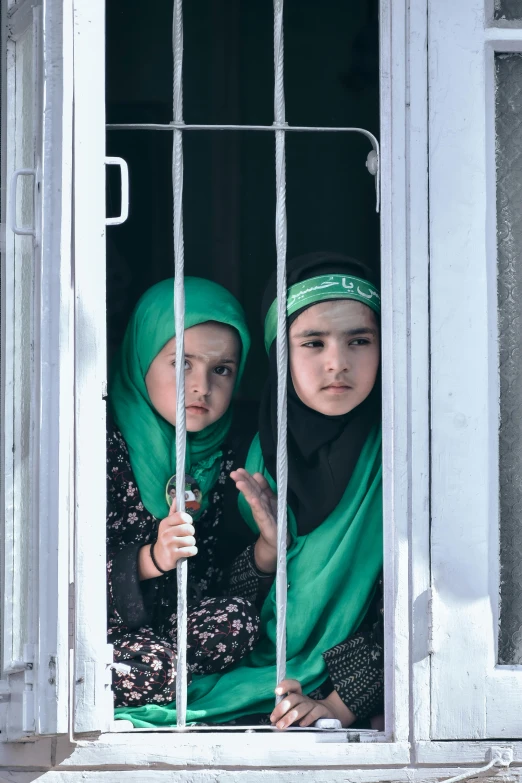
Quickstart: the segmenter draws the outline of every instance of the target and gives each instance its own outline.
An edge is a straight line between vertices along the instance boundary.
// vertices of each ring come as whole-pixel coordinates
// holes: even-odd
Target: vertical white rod
[[[184,324],[185,312],[183,214],[182,206],[183,188],[183,145],[182,130],[176,128],[173,132],[173,161],[172,165],[173,187],[173,227],[174,249],[174,303],[176,342],[176,491],[177,511],[185,512],[185,466],[186,444],[184,348]],[[177,565],[177,665],[176,694],[177,726],[182,729],[186,724],[187,684],[187,559],[181,559]],[[173,118],[176,123],[183,123],[183,101],[182,78],[183,52],[183,31],[182,0],[174,0],[173,21],[173,55],[174,67],[173,90]]]
[[[286,255],[287,251],[285,130],[276,128],[285,124],[284,65],[283,28],[283,0],[274,0],[274,114],[276,153],[276,227],[278,316],[277,327],[277,374],[278,378],[277,397],[277,488],[278,492],[277,509],[277,561],[276,584],[277,632],[276,653],[277,684],[286,678],[286,674],[287,551],[287,480],[288,476],[287,455],[287,384],[288,354],[286,320]]]

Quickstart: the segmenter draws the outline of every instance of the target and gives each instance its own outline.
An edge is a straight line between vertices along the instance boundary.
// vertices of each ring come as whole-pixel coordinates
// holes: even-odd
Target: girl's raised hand
[[[260,473],[250,474],[245,469],[241,468],[230,473],[231,478],[235,481],[238,491],[242,492],[252,511],[253,516],[259,528],[261,534],[270,545],[276,548],[277,532],[276,524],[277,508],[277,499],[264,476]]]
[[[260,473],[251,474],[242,468],[231,472],[230,477],[235,481],[237,490],[242,492],[251,509],[255,521],[258,526],[260,535],[255,547],[255,558],[258,568],[267,573],[272,573],[276,568],[277,544],[277,527],[276,523],[277,511],[277,497],[270,487],[265,477]]]

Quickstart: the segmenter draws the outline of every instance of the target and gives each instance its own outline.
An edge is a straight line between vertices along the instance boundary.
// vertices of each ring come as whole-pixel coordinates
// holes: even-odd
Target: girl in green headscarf
[[[195,678],[188,692],[187,720],[221,723],[231,721],[255,722],[261,714],[283,729],[295,722],[306,726],[320,717],[339,717],[345,727],[358,718],[368,718],[382,712],[383,664],[380,576],[383,561],[380,402],[380,297],[364,265],[345,257],[323,253],[298,258],[287,264],[289,360],[288,413],[289,517],[287,647],[287,681],[278,685],[288,694],[274,711],[274,692],[276,685],[275,515],[277,419],[277,397],[275,276],[269,284],[264,302],[265,340],[271,366],[259,418],[259,431],[251,445],[245,467],[231,474],[241,492],[241,509],[248,526],[257,537],[234,564],[236,582],[243,584],[242,596],[262,603],[260,640],[249,655],[227,673]],[[175,706],[150,705],[134,711],[117,710],[117,717],[130,719],[136,727],[176,724]]]
[[[173,278],[155,285],[142,296],[130,320],[112,375],[109,399],[112,416],[108,433],[108,514],[107,521],[109,641],[114,647],[115,669],[112,682],[116,706],[170,703],[175,699],[176,659],[176,566],[180,558],[189,558],[188,675],[222,671],[251,650],[257,637],[258,619],[253,605],[227,591],[226,571],[241,544],[225,542],[222,533],[223,486],[233,464],[233,453],[223,445],[230,427],[230,402],[242,376],[250,341],[243,312],[235,298],[220,286],[205,279],[185,278],[185,379],[187,443],[186,471],[184,488],[187,513],[176,512],[176,393],[175,373],[176,351],[173,305]]]

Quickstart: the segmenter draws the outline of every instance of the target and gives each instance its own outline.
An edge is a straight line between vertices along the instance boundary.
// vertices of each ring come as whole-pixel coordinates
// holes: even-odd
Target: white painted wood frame
[[[11,6],[8,22],[9,37],[1,51],[7,59],[7,75],[2,88],[2,187],[7,187],[17,164],[15,145],[21,141],[20,116],[17,120],[17,87],[13,79],[17,41],[28,30],[33,39],[34,137],[34,239],[27,237],[33,248],[28,274],[32,275],[33,299],[17,314],[17,297],[13,287],[15,263],[21,265],[15,255],[14,233],[8,219],[2,270],[2,313],[3,441],[5,473],[4,520],[5,543],[3,573],[3,673],[9,693],[4,712],[6,722],[1,739],[14,740],[34,734],[54,734],[68,731],[69,564],[70,432],[72,397],[72,357],[69,340],[71,304],[71,269],[72,81],[69,77],[72,65],[72,19],[67,2],[52,0],[37,2],[24,1]],[[19,446],[16,427],[11,426],[18,401],[12,397],[12,380],[16,367],[15,319],[31,322],[32,351],[30,441],[31,498],[25,500],[31,512],[18,521],[16,510],[22,503],[10,465],[16,462]],[[17,596],[12,592],[17,566],[16,557],[21,537],[29,559],[26,577],[26,592],[29,608],[18,648],[23,654],[15,659],[12,644],[12,614]],[[2,222],[9,215],[11,195],[8,186],[4,192]]]
[[[497,326],[494,51],[522,51],[522,30],[515,25],[497,29],[491,21],[493,4],[478,0],[429,0],[429,150],[430,194],[430,281],[432,473],[431,487],[433,596],[432,715],[432,739],[522,738],[522,667],[497,666],[499,599],[498,449],[499,399]]]
[[[75,598],[74,689],[74,731],[79,733],[107,730],[113,717],[113,703],[110,689],[112,652],[107,643],[106,591],[106,458],[105,394],[107,373],[106,360],[105,140],[105,0],[73,0],[74,16],[74,283],[75,309],[75,430],[74,447],[75,509],[75,557],[74,594]]]

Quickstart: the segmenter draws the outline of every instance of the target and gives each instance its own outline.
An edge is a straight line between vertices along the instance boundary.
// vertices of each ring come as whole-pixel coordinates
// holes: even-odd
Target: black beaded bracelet
[[[154,566],[160,573],[165,574],[169,572],[165,570],[160,567],[157,562],[154,556],[154,548],[155,544],[157,541],[157,539],[151,544],[150,549],[150,556]]]

